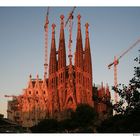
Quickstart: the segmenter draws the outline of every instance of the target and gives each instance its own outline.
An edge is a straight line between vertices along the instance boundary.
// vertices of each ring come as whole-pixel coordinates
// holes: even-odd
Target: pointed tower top
[[[89,25],[88,21],[85,25],[85,26],[88,30]]]
[[[49,76],[53,73],[55,73],[57,69],[57,63],[56,54],[56,50],[55,37],[55,28],[56,26],[53,22],[52,27],[52,34],[51,47],[50,54],[49,67]]]
[[[77,17],[79,22],[80,22],[81,16],[79,13]]]
[[[77,17],[78,21],[78,30],[80,30],[81,20],[81,15],[79,13]]]
[[[76,45],[75,60],[75,66],[81,68],[83,71],[83,49],[82,38],[81,27],[81,23],[80,18],[81,20],[81,16],[82,15],[78,14],[77,19],[78,19],[78,23],[76,24],[78,24],[77,33]]]
[[[77,37],[78,41],[80,39],[82,41],[81,28],[81,15],[79,13],[77,17],[78,21],[77,24],[78,24]]]
[[[59,17],[63,20],[64,19],[64,15],[62,15]]]
[[[60,16],[61,22],[61,28],[64,28],[64,15],[62,15]]]
[[[64,15],[61,15],[60,17],[61,21],[61,25],[60,34],[60,39],[64,39]]]
[[[89,34],[88,30],[89,24],[87,23],[85,24],[86,30],[86,38],[90,37],[89,36]]]
[[[64,15],[62,15],[60,16],[61,22],[61,29],[64,29]]]
[[[56,26],[53,22],[52,27],[52,29],[55,29]]]
[[[52,27],[52,39],[56,38],[55,37],[55,28],[56,26],[53,22]]]
[[[90,46],[89,39],[89,33],[88,28],[89,30],[89,26],[88,21],[85,25],[85,51],[88,47],[88,50]],[[88,55],[89,55],[89,54],[88,53]]]
[[[84,56],[84,71],[87,72],[92,76],[92,68],[91,55],[90,48],[89,33],[89,25],[87,22],[85,25],[85,41]]]

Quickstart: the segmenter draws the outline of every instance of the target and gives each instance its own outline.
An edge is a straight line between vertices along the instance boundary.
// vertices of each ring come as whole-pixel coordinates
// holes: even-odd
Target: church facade
[[[15,119],[19,123],[25,127],[30,127],[36,124],[41,120],[47,118],[53,118],[62,119],[66,114],[65,112],[68,110],[73,110],[74,112],[78,104],[88,104],[89,106],[97,108],[97,102],[95,105],[93,98],[93,87],[92,83],[93,79],[92,72],[92,61],[90,48],[89,33],[89,25],[87,22],[85,25],[85,44],[83,45],[81,26],[81,17],[79,14],[77,17],[77,32],[75,48],[75,52],[73,56],[74,60],[74,65],[69,58],[68,65],[65,63],[67,62],[66,57],[66,45],[65,41],[64,22],[64,17],[62,14],[60,17],[60,33],[59,40],[58,49],[56,49],[55,33],[55,29],[56,25],[52,23],[52,33],[50,50],[49,67],[48,78],[44,74],[44,79],[40,79],[38,74],[34,80],[30,74],[28,85],[24,90],[23,93],[14,99],[17,101],[16,109],[15,110],[17,115]],[[9,101],[8,112],[9,119],[13,119],[10,111],[12,106],[11,106]],[[110,95],[109,91],[104,93],[110,100]],[[100,110],[102,109],[97,109]]]

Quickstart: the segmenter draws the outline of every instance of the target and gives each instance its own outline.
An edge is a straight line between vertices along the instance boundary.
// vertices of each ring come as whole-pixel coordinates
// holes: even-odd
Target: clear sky
[[[23,89],[26,88],[30,73],[34,79],[38,73],[40,78],[44,77],[43,76],[44,52],[44,26],[45,16],[47,8],[45,7],[6,7],[1,7],[0,10],[0,113],[6,114],[7,104],[7,99],[3,96],[6,94],[13,94],[17,95],[21,94]],[[74,53],[75,49],[75,44],[77,28],[77,16],[79,12],[81,14],[83,45],[85,42],[85,29],[84,25],[87,21],[89,23],[90,43],[92,56],[93,78],[93,82],[97,85],[102,82],[107,83],[111,86],[113,85],[113,69],[109,70],[107,69],[107,65],[113,61],[114,55],[117,55],[130,46],[140,37],[140,8],[122,7],[121,8],[115,7],[77,7],[74,14],[73,37],[73,44],[72,49]],[[118,82],[121,83],[127,84],[133,75],[133,68],[135,64],[133,60],[138,54],[138,50],[140,47],[139,43],[138,46],[132,50],[120,60],[118,67]],[[51,7],[49,17],[49,47],[50,49],[51,31],[51,24],[54,23],[56,24],[56,45],[58,49],[59,32],[60,22],[60,15],[64,14],[66,21],[68,14],[72,7]],[[68,46],[68,28],[65,29],[66,46]]]

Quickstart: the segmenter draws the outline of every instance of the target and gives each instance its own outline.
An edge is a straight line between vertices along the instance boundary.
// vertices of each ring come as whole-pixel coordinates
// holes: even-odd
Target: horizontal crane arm
[[[135,43],[122,53],[118,58],[118,61],[120,59],[126,54],[133,48],[140,42],[140,39],[138,39]]]
[[[13,95],[4,95],[4,97],[13,97],[17,98],[17,96]]]
[[[114,66],[114,62],[113,62],[108,65],[108,69],[110,69],[113,64]]]

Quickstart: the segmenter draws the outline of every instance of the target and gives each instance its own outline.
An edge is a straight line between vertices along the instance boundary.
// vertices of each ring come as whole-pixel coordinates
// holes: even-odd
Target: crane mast
[[[49,14],[49,6],[47,9],[46,19],[44,27],[45,33],[45,56],[44,60],[45,58],[44,63],[44,78],[46,79],[47,78],[48,64],[48,26],[49,22],[48,18]]]
[[[72,31],[73,21],[72,21],[74,16],[73,15],[74,11],[76,7],[73,7],[72,11],[69,13],[69,16],[65,24],[65,28],[67,25],[69,21],[69,38],[68,51],[68,55],[70,64],[72,64],[72,54],[71,50],[72,46]]]
[[[119,60],[132,49],[140,42],[140,40],[139,38],[136,42],[127,49],[120,54],[122,55],[118,56],[120,57],[114,56],[114,61],[108,65],[108,69],[110,69],[114,64],[114,87],[116,88],[118,84],[117,77],[117,65],[119,64]],[[118,101],[118,97],[116,92],[114,92],[115,103],[119,102]]]
[[[117,65],[118,63],[117,58],[118,57],[114,56],[114,85],[116,88],[118,84],[117,80],[118,82],[117,77]],[[117,103],[118,99],[117,93],[116,92],[114,93],[115,99],[115,103]]]

